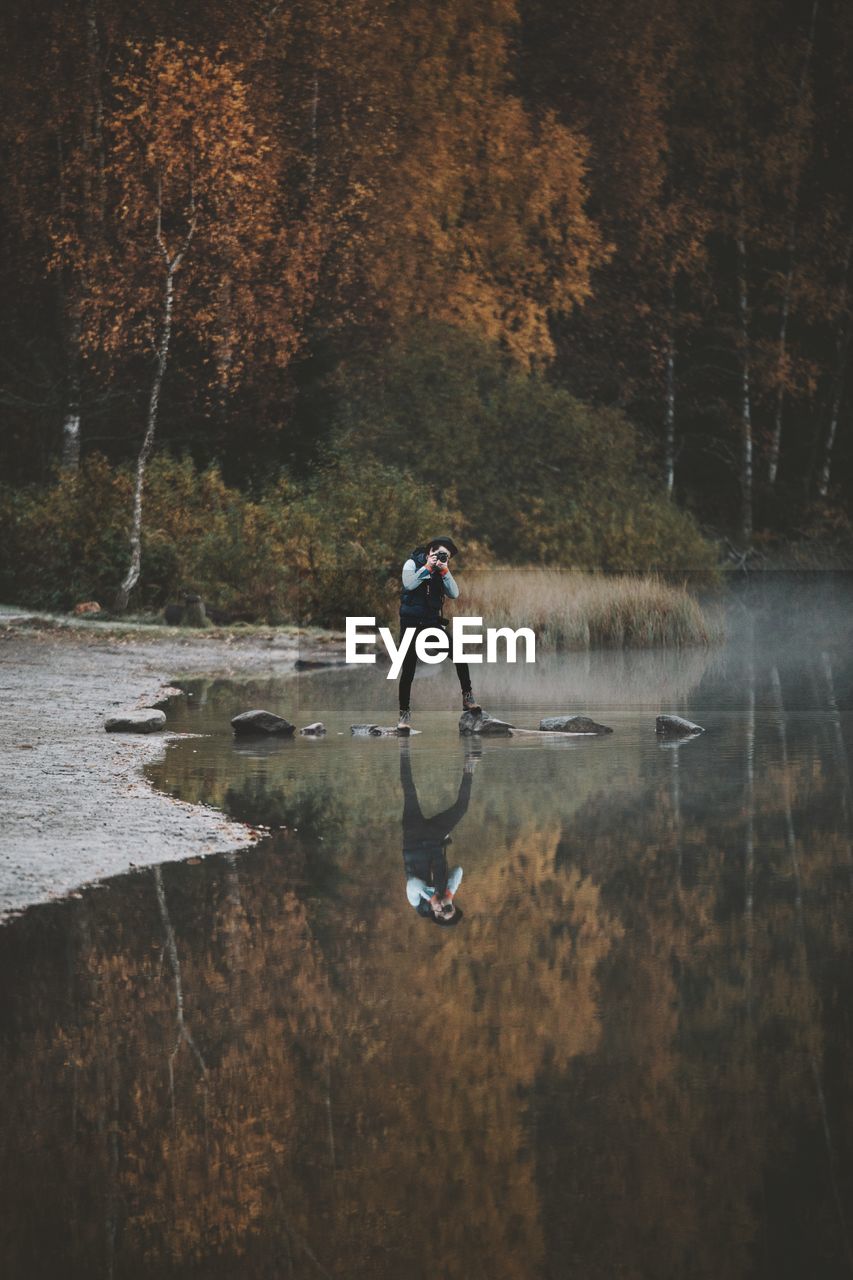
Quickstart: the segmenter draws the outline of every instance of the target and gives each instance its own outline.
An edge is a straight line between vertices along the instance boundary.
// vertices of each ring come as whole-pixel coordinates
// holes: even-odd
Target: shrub
[[[387,620],[396,608],[396,587],[388,579],[398,576],[400,554],[434,532],[460,528],[459,516],[435,503],[423,486],[392,468],[368,460],[355,466],[330,465],[307,487],[297,488],[288,477],[280,477],[256,501],[227,486],[216,466],[199,472],[190,460],[160,455],[151,460],[146,479],[140,580],[131,600],[135,610],[155,610],[185,590],[198,591],[208,603],[247,619],[340,624],[348,613],[371,613]],[[5,550],[2,588],[5,598],[36,607],[64,610],[83,598],[109,605],[127,568],[132,486],[130,469],[112,469],[102,457],[89,457],[76,475],[63,474],[47,489],[0,493],[0,532]]]
[[[386,463],[411,472],[441,496],[452,484],[455,500],[474,534],[503,561],[614,569],[709,569],[717,562],[714,548],[704,539],[692,518],[665,497],[640,434],[620,411],[583,404],[566,391],[505,363],[496,349],[465,333],[425,324],[415,327],[372,360],[340,368],[332,379],[336,446],[344,458],[368,449]]]
[[[705,612],[683,585],[672,585],[652,576],[631,576],[562,572],[554,569],[516,568],[469,575],[465,584],[465,614],[483,617],[488,626],[532,627],[544,649],[629,648],[675,647],[710,643],[722,637],[720,620]]]

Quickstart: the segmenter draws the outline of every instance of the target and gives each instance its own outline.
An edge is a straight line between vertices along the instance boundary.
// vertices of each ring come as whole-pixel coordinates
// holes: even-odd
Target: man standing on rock
[[[445,596],[457,600],[460,590],[449,569],[449,559],[457,553],[457,546],[449,536],[443,536],[416,547],[403,567],[400,612],[400,643],[407,628],[413,628],[415,632],[402,663],[399,685],[399,702],[400,712],[398,728],[407,729],[411,723],[410,692],[418,659],[415,646],[418,632],[437,627],[446,631],[450,622],[442,616]],[[482,710],[473,697],[468,663],[455,663],[462,693],[462,711],[476,712]]]

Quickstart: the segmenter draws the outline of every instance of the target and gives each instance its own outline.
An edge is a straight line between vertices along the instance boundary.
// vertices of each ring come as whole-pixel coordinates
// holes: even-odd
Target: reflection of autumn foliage
[[[542,754],[536,786],[512,804],[502,784],[481,789],[451,845],[465,865],[461,927],[446,931],[420,918],[405,903],[397,826],[376,810],[377,792],[357,791],[331,852],[342,873],[331,888],[316,889],[313,842],[287,832],[247,855],[160,870],[117,881],[108,892],[33,913],[0,935],[8,984],[0,1016],[5,1156],[0,1172],[11,1230],[5,1251],[12,1274],[32,1274],[49,1254],[71,1276],[276,1274],[510,1280],[531,1275],[737,1277],[808,1273],[809,1254],[830,1269],[844,1254],[844,1208],[850,1195],[849,1130],[849,834],[837,822],[838,761],[811,751],[810,730],[792,720],[781,757],[781,715],[773,705],[748,738],[734,721],[720,733],[736,767],[708,777],[701,745],[641,752],[605,797],[583,781],[582,753],[571,755],[581,796],[570,819],[543,818],[545,788],[566,780],[566,754]],[[419,790],[439,808],[452,779],[424,756]],[[522,778],[528,753],[494,753],[484,762],[500,780],[502,759]],[[747,740],[755,755],[753,784],[741,786],[739,751]]]
[[[358,1209],[351,1225],[358,1275],[401,1275],[402,1254],[393,1266],[386,1259],[389,1246],[407,1250],[406,1275],[430,1277],[442,1265],[449,1277],[526,1275],[543,1253],[539,1201],[525,1096],[545,1061],[566,1065],[574,1055],[594,1052],[598,1036],[596,966],[612,945],[613,929],[588,878],[553,871],[558,829],[529,829],[512,844],[487,884],[470,885],[463,894],[467,916],[458,931],[439,930],[392,901],[382,908],[354,958],[346,940],[352,998],[340,1012],[347,1060],[338,1062],[356,1106],[341,1120],[356,1160],[338,1171],[339,1195]]]
[[[9,1119],[18,1139],[9,1146],[35,1175],[57,1142],[65,1160],[48,1200],[56,1209],[61,1187],[79,1184],[81,1156],[86,1192],[99,1209],[79,1212],[90,1234],[80,1241],[81,1259],[102,1255],[104,1215],[116,1255],[147,1259],[148,1266],[263,1250],[284,1239],[304,1264],[309,1250],[339,1274],[399,1275],[402,1255],[420,1259],[405,1273],[431,1275],[429,1261],[451,1221],[466,1223],[448,1262],[451,1275],[516,1275],[523,1258],[542,1254],[537,1192],[524,1098],[544,1060],[564,1066],[574,1054],[593,1052],[597,1041],[595,966],[608,950],[609,928],[589,879],[552,870],[559,831],[545,829],[518,838],[488,887],[471,887],[464,930],[445,936],[389,900],[362,922],[344,904],[321,922],[326,961],[312,936],[304,904],[288,889],[282,857],[271,854],[239,872],[236,861],[195,881],[184,867],[162,875],[168,923],[174,930],[179,978],[172,964],[150,877],[136,879],[123,928],[99,913],[87,923],[73,1008],[56,1007],[54,1032],[21,1035],[17,1070],[3,1054],[12,1096],[28,1102]],[[168,1080],[179,1003],[200,1058],[183,1046],[174,1056],[174,1090]],[[59,1118],[73,1104],[76,1139],[72,1143]],[[300,876],[300,846],[291,843],[289,877]],[[41,1152],[27,1151],[30,1130],[46,1137]],[[45,1095],[63,1098],[57,1114],[45,1113]],[[194,915],[198,890],[204,890],[205,923]],[[24,1237],[22,1259],[36,1243]],[[65,1232],[81,1229],[63,1216]]]
[[[618,902],[625,934],[601,967],[600,982],[607,993],[598,1059],[573,1061],[566,1073],[548,1072],[540,1083],[547,1118],[541,1155],[550,1256],[580,1249],[588,1277],[613,1275],[607,1232],[618,1217],[620,1257],[633,1259],[632,1275],[666,1274],[701,1277],[752,1275],[756,1250],[764,1249],[768,1276],[796,1249],[806,1274],[808,1253],[817,1247],[827,1260],[845,1255],[845,1225],[837,1207],[851,1183],[834,1150],[843,1126],[845,1084],[832,1060],[849,1034],[828,1022],[826,1008],[849,1000],[850,984],[835,966],[853,947],[847,902],[836,895],[846,842],[842,833],[825,829],[837,779],[809,752],[784,766],[763,762],[751,817],[759,836],[754,867],[744,853],[748,812],[724,801],[726,780],[704,779],[703,819],[674,807],[671,779],[644,805],[585,806],[560,850],[560,864],[591,874],[605,905]],[[787,837],[790,822],[798,836],[799,891]],[[759,1239],[767,1221],[784,1223],[780,1237]]]

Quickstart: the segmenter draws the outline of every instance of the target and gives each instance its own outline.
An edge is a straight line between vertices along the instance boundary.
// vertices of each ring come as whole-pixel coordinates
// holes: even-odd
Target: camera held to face
[[[449,558],[449,553],[445,550],[441,550],[436,552],[436,558],[439,563],[446,564]]]

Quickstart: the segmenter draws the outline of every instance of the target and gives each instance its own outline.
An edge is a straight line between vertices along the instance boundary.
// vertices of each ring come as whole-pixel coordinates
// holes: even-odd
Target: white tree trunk
[[[741,499],[740,530],[741,539],[746,547],[751,546],[753,531],[753,435],[751,413],[749,314],[747,274],[747,256],[744,232],[741,224],[737,238],[738,272],[738,300],[741,371],[740,422],[740,477]]]
[[[768,460],[768,481],[771,486],[775,485],[778,473],[785,397],[784,377],[785,371],[788,321],[790,310],[790,299],[794,273],[795,223],[793,217],[789,226],[788,247],[788,264],[780,316],[777,356],[777,390],[774,420],[771,436]]]
[[[155,371],[149,401],[146,431],[137,461],[133,513],[130,541],[130,564],[126,575],[117,593],[115,604],[116,611],[121,612],[126,609],[130,593],[137,584],[141,570],[141,549],[142,517],[145,471],[153,446],[157,425],[160,394],[167,363],[171,336],[174,285],[175,263],[170,261],[166,271],[162,324],[156,359]]]
[[[836,343],[836,366],[829,420],[824,440],[818,474],[817,493],[821,499],[825,499],[829,490],[833,454],[843,398],[849,351],[853,327],[848,312],[848,280],[853,248],[853,225],[846,246],[839,297],[839,324]]]
[[[792,184],[791,199],[786,245],[787,265],[780,316],[777,350],[777,395],[768,462],[768,481],[771,486],[775,485],[778,473],[785,396],[784,377],[787,348],[787,336],[794,271],[799,193],[802,165],[798,156]],[[808,80],[808,74],[812,56],[819,0],[814,0],[809,33],[796,102],[795,120],[799,123]]]
[[[81,356],[82,322],[79,302],[75,299],[69,304],[65,298],[63,289],[63,301],[65,337],[66,388],[62,424],[62,444],[61,465],[63,470],[76,472],[79,468],[81,449]]]
[[[674,318],[671,317],[666,342],[665,391],[665,450],[664,459],[666,491],[671,496],[674,489],[675,453],[675,374],[676,354],[674,334]]]
[[[749,623],[748,676],[748,695],[745,740],[745,761],[744,802],[746,825],[744,836],[745,950],[745,992],[747,1015],[751,1021],[753,1010],[754,959],[755,845],[755,733],[756,729],[755,668],[755,617],[750,613]]]
[[[82,329],[80,303],[80,283],[75,274],[69,290],[69,270],[61,259],[58,272],[58,311],[65,365],[65,387],[62,417],[61,468],[67,471],[75,471],[79,468],[81,441],[81,343]],[[56,132],[57,167],[57,190],[60,215],[65,216],[66,206],[64,151],[61,134]]]
[[[842,353],[836,377],[828,425],[823,447],[816,494],[823,500],[827,497],[830,484],[833,455],[843,396],[846,367],[850,341],[849,327],[842,344]]]

